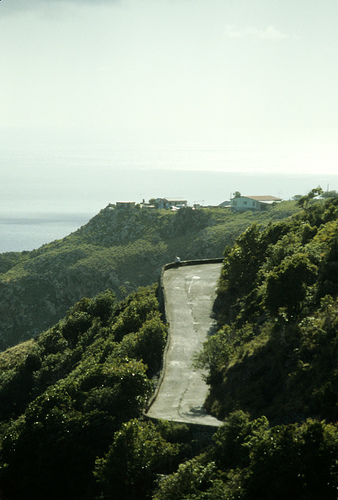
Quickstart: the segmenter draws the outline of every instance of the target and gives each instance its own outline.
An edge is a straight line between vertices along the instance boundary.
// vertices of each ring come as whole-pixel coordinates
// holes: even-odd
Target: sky
[[[281,163],[262,162],[260,169],[250,156],[259,150],[261,159],[275,153],[281,156],[293,155],[293,160],[285,168],[294,173],[296,158],[303,155],[298,174],[336,174],[338,170],[338,32],[336,24],[338,17],[338,0],[180,0],[1,0],[0,8],[0,148],[24,154],[25,148],[59,150],[66,145],[76,151],[110,145],[127,148],[130,143],[146,144],[148,153],[164,141],[193,148],[200,144],[202,154],[211,144],[216,150],[226,137],[228,150],[243,148],[244,153],[236,166],[242,172],[259,168],[260,172],[280,173]],[[217,163],[215,155],[208,158],[208,169],[235,168]]]

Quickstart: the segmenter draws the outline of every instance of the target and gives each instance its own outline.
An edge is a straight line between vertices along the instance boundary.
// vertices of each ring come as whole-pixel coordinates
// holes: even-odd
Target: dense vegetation
[[[218,289],[219,333],[206,344],[201,361],[209,365],[210,373],[211,393],[208,402],[209,409],[221,418],[232,409],[244,410],[255,416],[265,414],[268,418],[281,422],[288,420],[297,420],[312,416],[333,421],[337,419],[337,398],[338,376],[337,366],[338,348],[337,333],[338,321],[337,282],[338,262],[338,198],[322,204],[316,203],[291,218],[263,228],[255,223],[238,237],[233,247],[227,247]]]
[[[83,297],[92,297],[109,287],[119,299],[141,286],[147,286],[157,281],[162,265],[174,261],[176,254],[182,259],[221,257],[226,244],[231,244],[235,237],[256,220],[264,224],[272,220],[285,218],[297,209],[294,202],[284,202],[270,210],[257,214],[248,213],[234,214],[228,209],[205,209],[195,210],[187,208],[176,213],[164,210],[140,209],[139,205],[132,209],[118,209],[108,206],[81,228],[64,239],[55,241],[31,252],[11,253],[0,254],[0,350],[34,337],[64,317],[68,308]]]
[[[163,425],[162,433],[151,423],[141,424],[138,420],[153,389],[152,378],[159,368],[166,337],[166,328],[161,320],[154,288],[144,288],[118,303],[110,290],[92,299],[83,299],[70,309],[66,317],[49,330],[32,340],[6,351],[0,357],[0,420],[1,424],[0,451],[0,487],[10,499],[94,499],[98,483],[111,496],[113,487],[115,498],[126,498],[123,492],[132,480],[133,488],[148,488],[158,468],[170,473],[181,452],[182,446],[170,441],[171,427]],[[153,469],[147,482],[143,470],[150,462]],[[113,477],[106,472],[113,460]],[[128,461],[135,459],[134,469],[128,469]],[[140,449],[135,458],[129,456],[135,454],[138,445]]]
[[[0,488],[9,499],[95,500],[286,500],[336,500],[338,484],[338,436],[337,413],[338,371],[338,280],[338,199],[314,201],[302,200],[304,209],[291,217],[269,224],[262,220],[246,229],[225,252],[215,308],[218,314],[219,331],[208,340],[196,358],[196,364],[207,368],[210,393],[207,403],[209,411],[227,421],[216,432],[210,445],[199,448],[191,429],[184,425],[167,422],[149,423],[142,413],[155,385],[166,337],[166,327],[161,321],[155,286],[142,288],[119,301],[110,289],[92,298],[84,298],[70,308],[65,318],[37,337],[0,354]]]
[[[219,418],[227,417],[228,425],[220,428],[214,438],[215,444],[211,453],[183,466],[164,481],[156,498],[160,500],[175,498],[175,488],[186,492],[176,498],[297,499],[337,498],[338,483],[338,278],[338,198],[321,203],[303,203],[305,210],[289,219],[263,228],[255,223],[238,237],[234,245],[226,248],[216,304],[219,321],[219,331],[206,342],[201,353],[197,356],[196,363],[209,369],[208,381],[211,388],[206,407]],[[205,481],[205,485],[200,488],[200,481]]]

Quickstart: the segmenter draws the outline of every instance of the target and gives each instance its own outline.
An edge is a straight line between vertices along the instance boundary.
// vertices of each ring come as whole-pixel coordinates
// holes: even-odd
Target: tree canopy
[[[238,237],[226,246],[215,306],[219,331],[210,337],[195,357],[195,364],[205,368],[210,390],[205,406],[208,411],[226,422],[214,432],[211,442],[197,430],[180,423],[163,421],[149,422],[143,412],[157,383],[167,336],[167,327],[162,321],[155,285],[141,288],[119,299],[111,288],[91,298],[85,297],[71,306],[65,316],[37,337],[0,353],[0,496],[12,500],[128,500],[132,498],[138,500],[263,500],[293,498],[299,500],[336,499],[338,483],[338,428],[337,424],[338,350],[338,199],[334,197],[318,200],[313,196],[291,217],[267,221],[250,215]],[[209,242],[216,235],[204,217],[188,210],[176,218],[172,232],[203,226]],[[13,255],[5,264],[14,274],[35,264]],[[78,253],[67,256],[76,267]]]

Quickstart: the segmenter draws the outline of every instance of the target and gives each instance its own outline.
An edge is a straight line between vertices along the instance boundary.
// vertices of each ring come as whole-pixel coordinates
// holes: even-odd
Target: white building
[[[240,196],[230,199],[231,208],[236,211],[241,211],[250,210],[261,211],[266,209],[270,205],[274,203],[282,201],[283,199],[269,195],[263,195],[259,196]]]

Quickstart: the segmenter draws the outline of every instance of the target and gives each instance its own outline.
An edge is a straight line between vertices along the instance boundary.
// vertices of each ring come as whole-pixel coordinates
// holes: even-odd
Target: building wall
[[[158,198],[156,200],[156,204],[159,209],[163,208],[167,209],[172,207],[175,206],[186,206],[187,204],[187,200],[175,200],[169,199],[169,200],[165,198],[164,199]]]
[[[249,210],[261,210],[263,205],[259,202],[245,197],[238,197],[231,200],[231,207],[236,210],[240,211]]]
[[[135,206],[135,202],[116,202],[116,208],[134,208]]]

